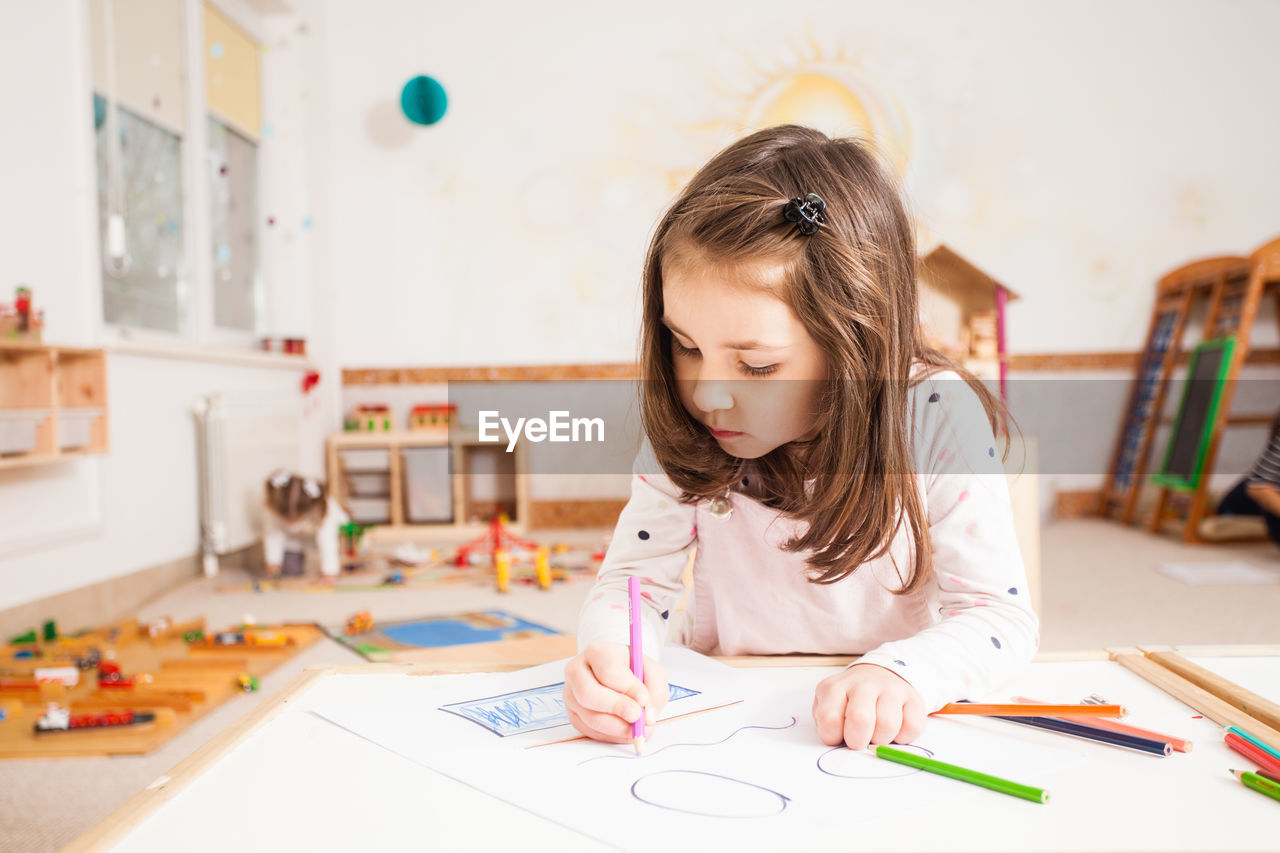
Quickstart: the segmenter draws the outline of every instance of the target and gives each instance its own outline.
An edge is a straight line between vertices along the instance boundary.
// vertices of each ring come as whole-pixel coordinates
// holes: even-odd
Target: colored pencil
[[[1245,785],[1280,802],[1280,784],[1252,772],[1232,770],[1230,772],[1238,778]]]
[[[1264,770],[1260,770],[1256,771],[1256,774],[1262,777],[1270,780],[1274,782],[1280,783],[1280,774],[1274,773]]]
[[[644,679],[643,664],[642,631],[639,578],[632,574],[628,579],[630,646],[630,661],[633,674],[643,683]],[[633,743],[637,755],[642,751],[645,738],[645,708],[642,706],[640,715],[633,724]]]
[[[1264,724],[1274,729],[1280,728],[1280,705],[1236,683],[1193,662],[1174,651],[1151,651],[1146,654],[1153,661],[1212,694]]]
[[[1260,739],[1237,726],[1232,725],[1227,727],[1226,732],[1234,734],[1250,742],[1255,746],[1272,756],[1278,762],[1280,762],[1280,752],[1275,749]]]
[[[986,704],[965,702],[949,703],[933,713],[937,715],[964,715],[1022,717],[1037,717],[1070,715],[1094,717],[1124,717],[1128,711],[1120,705],[1078,704]]]
[[[1112,650],[1111,655],[1115,662],[1146,680],[1214,722],[1222,726],[1235,725],[1246,729],[1269,745],[1280,749],[1280,731],[1264,724],[1224,700],[1184,678],[1142,654],[1125,650]]]
[[[1228,731],[1224,738],[1228,746],[1238,753],[1246,757],[1263,769],[1272,773],[1280,774],[1280,762],[1250,742]]]
[[[874,752],[880,758],[986,788],[995,791],[1039,803],[1047,803],[1049,798],[1048,792],[1042,789],[1018,783],[933,759],[914,753],[881,745],[875,747]]]
[[[1173,750],[1184,753],[1190,752],[1194,744],[1188,740],[1106,719],[1098,719],[1075,715],[1062,715],[1058,718],[1071,722],[1079,723],[1101,729],[1169,743]],[[1033,704],[1046,704],[1026,697],[1014,697],[1015,701]]]
[[[1172,746],[1167,742],[1096,728],[1085,724],[1048,717],[1028,717],[996,716],[995,718],[1082,738],[1110,745],[1132,749],[1160,756],[1169,756],[1172,752]]]

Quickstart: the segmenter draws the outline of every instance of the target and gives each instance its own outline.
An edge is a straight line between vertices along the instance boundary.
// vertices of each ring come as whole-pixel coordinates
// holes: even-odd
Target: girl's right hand
[[[563,696],[569,720],[580,733],[592,739],[615,743],[629,743],[632,739],[632,723],[639,718],[644,707],[646,724],[651,726],[669,698],[669,690],[663,666],[648,656],[644,657],[644,683],[631,672],[629,646],[616,643],[594,642],[566,664]]]

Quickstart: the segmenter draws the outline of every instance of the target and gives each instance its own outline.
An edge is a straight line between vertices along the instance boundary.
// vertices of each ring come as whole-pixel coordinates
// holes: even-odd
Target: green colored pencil
[[[1005,794],[1040,803],[1048,803],[1049,793],[1042,789],[1018,783],[965,768],[935,760],[918,754],[882,745],[875,747],[875,754],[881,758],[993,790]]]
[[[1243,784],[1276,800],[1280,800],[1280,785],[1254,772],[1231,770],[1230,772],[1239,778]]]

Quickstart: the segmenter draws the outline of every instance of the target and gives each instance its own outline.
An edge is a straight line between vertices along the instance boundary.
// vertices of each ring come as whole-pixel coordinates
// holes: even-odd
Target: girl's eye
[[[687,356],[697,355],[700,354],[700,350],[683,346],[679,341],[674,338],[672,340],[674,349],[678,355]]]
[[[755,367],[750,365],[742,364],[741,368],[744,373],[751,376],[766,376],[777,371],[779,365],[768,365],[759,367]]]

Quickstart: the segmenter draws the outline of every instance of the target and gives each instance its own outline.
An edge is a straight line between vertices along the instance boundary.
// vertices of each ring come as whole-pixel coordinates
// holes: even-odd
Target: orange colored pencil
[[[1095,717],[1124,717],[1128,711],[1120,705],[1070,704],[986,704],[963,702],[946,704],[932,714],[940,715],[1015,716],[1038,717],[1061,717],[1069,715],[1089,718],[1086,722],[1091,725]]]
[[[1147,738],[1169,743],[1175,751],[1186,753],[1191,751],[1193,746],[1191,741],[1171,736],[1161,733],[1105,719],[1073,714],[1061,716],[1061,719],[1079,723],[1110,731]],[[1033,704],[1043,707],[1046,703],[1025,697],[1014,697],[1015,701]]]

